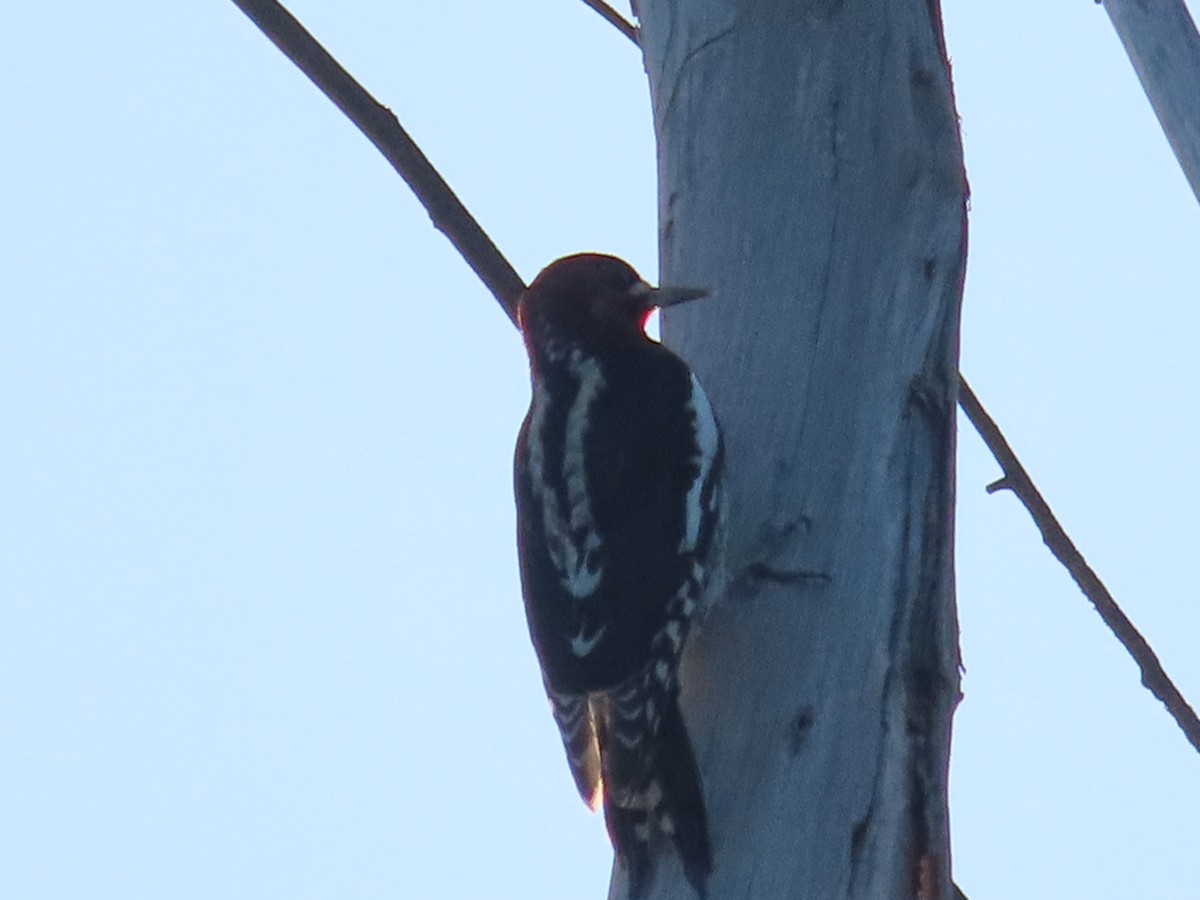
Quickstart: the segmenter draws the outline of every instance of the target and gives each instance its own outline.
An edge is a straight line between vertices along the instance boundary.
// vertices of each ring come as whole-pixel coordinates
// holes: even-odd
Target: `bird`
[[[714,859],[702,782],[691,739],[679,706],[679,659],[690,628],[702,613],[720,550],[724,448],[718,420],[698,378],[683,360],[644,332],[651,312],[706,296],[702,288],[652,287],[626,262],[609,254],[585,253],[560,258],[544,268],[518,300],[518,321],[530,363],[532,397],[516,443],[514,470],[519,568],[527,621],[543,680],[578,792],[591,810],[601,806],[617,859],[627,872],[629,897],[642,897],[653,877],[656,856],[673,848],[693,889],[704,898]]]

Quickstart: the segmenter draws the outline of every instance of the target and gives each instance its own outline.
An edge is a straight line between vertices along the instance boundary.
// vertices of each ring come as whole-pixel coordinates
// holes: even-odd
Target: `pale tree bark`
[[[1104,5],[1195,195],[1200,199],[1200,37],[1183,0],[1106,0]]]
[[[951,715],[959,694],[952,555],[954,427],[959,309],[965,257],[965,177],[936,0],[642,0],[637,4],[659,148],[662,281],[708,286],[714,296],[666,318],[663,338],[696,368],[724,425],[729,459],[729,590],[688,648],[683,671],[683,702],[705,778],[716,855],[710,898],[946,898],[952,896],[946,796]],[[661,862],[651,897],[694,898],[675,862]],[[619,874],[611,895],[625,896]]]

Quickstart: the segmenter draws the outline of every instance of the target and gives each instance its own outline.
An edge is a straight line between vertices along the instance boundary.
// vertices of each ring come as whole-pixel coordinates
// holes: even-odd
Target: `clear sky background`
[[[602,897],[611,860],[602,824],[579,804],[545,703],[522,615],[513,544],[509,454],[529,391],[522,347],[506,318],[370,143],[226,0],[8,5],[0,35],[3,123],[0,169],[0,898],[183,898]],[[1067,527],[1194,703],[1200,702],[1200,590],[1197,585],[1200,214],[1102,8],[1086,0],[945,1],[973,197],[961,364]],[[951,796],[956,878],[971,898],[1196,898],[1200,881],[1200,759],[1138,680],[1137,671],[1055,561],[1012,496],[982,490],[999,472],[968,424],[961,424],[957,563],[966,695],[955,720]],[[305,3],[291,5],[302,21],[408,128],[527,279],[553,257],[590,248],[619,254],[656,276],[654,152],[645,77],[635,48],[573,0]]]

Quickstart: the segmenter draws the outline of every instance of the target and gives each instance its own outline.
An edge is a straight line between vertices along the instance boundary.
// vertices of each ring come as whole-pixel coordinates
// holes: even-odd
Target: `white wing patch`
[[[594,527],[590,498],[587,491],[585,441],[591,407],[606,383],[600,365],[576,349],[569,355],[568,368],[577,379],[577,388],[566,419],[561,482],[566,484],[567,507],[564,511],[552,484],[559,480],[547,477],[544,438],[545,419],[550,405],[549,398],[543,388],[535,386],[533,409],[528,436],[528,455],[532,488],[540,504],[548,552],[564,588],[575,598],[583,598],[593,593],[599,585],[603,570],[598,557],[601,541]]]
[[[570,640],[571,649],[575,656],[582,658],[590,654],[604,637],[607,630],[607,625],[602,626],[590,636],[585,635],[587,625],[581,624],[578,634]]]
[[[720,441],[718,428],[713,411],[705,393],[694,374],[692,374],[689,408],[692,414],[696,448],[694,460],[697,466],[697,475],[690,487],[685,501],[686,525],[679,549],[683,552],[690,552],[696,549],[699,538],[702,519],[706,512],[702,499],[704,489],[711,479]]]

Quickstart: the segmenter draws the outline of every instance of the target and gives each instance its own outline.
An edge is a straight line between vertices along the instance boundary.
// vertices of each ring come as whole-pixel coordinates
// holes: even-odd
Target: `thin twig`
[[[636,45],[641,46],[637,28],[603,0],[583,0],[586,4],[598,13]]]
[[[1010,489],[1027,509],[1042,534],[1045,544],[1068,571],[1104,621],[1140,667],[1142,684],[1163,703],[1193,746],[1200,752],[1200,719],[1164,671],[1155,653],[1122,610],[1063,529],[998,428],[960,374],[960,405],[1002,468],[1005,477],[986,488],[990,494],[1003,489]]]
[[[304,28],[283,6],[273,0],[232,0],[273,41],[276,46],[322,90],[373,143],[408,184],[428,212],[435,227],[443,232],[497,299],[508,316],[515,321],[516,304],[525,287],[523,281],[402,127],[394,114],[370,95]]]

